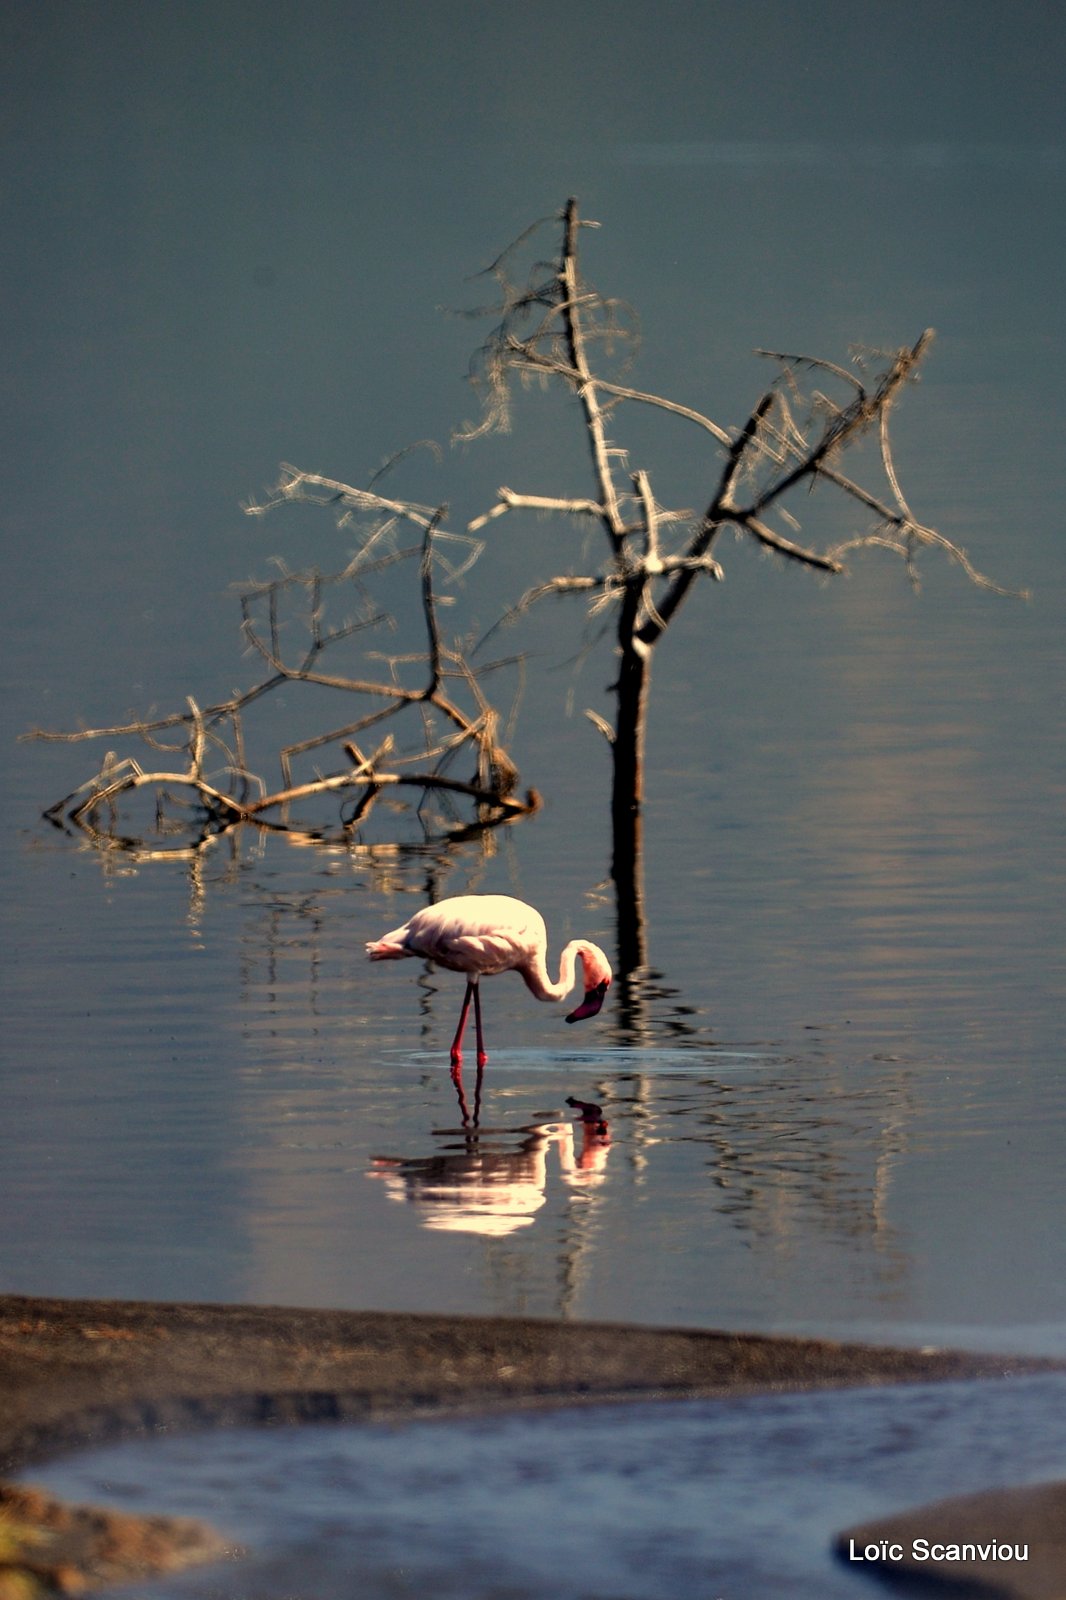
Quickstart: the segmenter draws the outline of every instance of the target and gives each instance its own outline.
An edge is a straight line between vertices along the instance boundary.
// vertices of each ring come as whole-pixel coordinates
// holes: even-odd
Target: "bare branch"
[[[803,564],[836,574],[843,570],[842,564],[834,558],[800,546],[778,534],[751,514],[736,518],[738,525],[750,533],[760,543],[779,554]]]
[[[428,653],[430,674],[426,692],[427,697],[435,694],[439,686],[441,674],[441,646],[436,614],[432,575],[433,557],[433,537],[435,529],[446,513],[446,507],[439,507],[426,529],[420,571],[422,603],[428,637]]]
[[[500,498],[496,505],[469,523],[466,530],[470,533],[478,532],[488,523],[512,510],[532,510],[539,513],[550,512],[603,518],[607,514],[604,506],[590,499],[566,499],[553,497],[518,494],[506,487],[501,487],[498,492]]]
[[[852,440],[860,436],[890,408],[903,384],[911,379],[933,339],[933,330],[926,330],[913,347],[905,347],[899,351],[871,395],[860,385],[858,395],[847,407],[836,411],[820,437],[810,448],[806,456],[762,494],[750,509],[759,513],[820,467],[826,460]]]
[[[695,409],[652,393],[635,389],[601,377],[597,379],[597,389],[614,398],[649,405],[690,421],[726,445],[732,444],[732,437],[729,432]],[[554,355],[544,356],[525,347],[520,347],[525,365],[563,379],[576,388],[583,382],[583,375],[576,367]]]
[[[548,580],[527,590],[479,639],[472,652],[475,656],[492,636],[502,628],[511,624],[524,614],[539,600],[551,594],[586,592],[607,587],[613,580],[605,575],[592,576],[572,575],[563,575]]]
[[[321,475],[309,473],[283,464],[282,474],[269,499],[263,502],[247,502],[244,508],[247,515],[263,516],[286,502],[306,503],[323,506],[341,504],[347,509],[364,513],[383,510],[424,529],[434,514],[433,508],[412,503],[392,500]]]
[[[367,483],[367,490],[372,491],[375,484],[392,471],[394,467],[418,450],[428,450],[439,465],[443,460],[443,452],[439,444],[429,439],[416,441],[393,453],[381,465],[370,477]]]
[[[567,205],[565,217],[565,238],[560,278],[564,291],[563,313],[571,364],[580,375],[578,392],[584,408],[589,439],[604,512],[604,524],[617,552],[621,542],[623,525],[609,458],[603,413],[585,348],[585,333],[580,312],[580,294],[577,260],[577,235],[579,223],[576,199],[571,198]]]
[[[800,354],[793,354],[771,351],[767,349],[756,348],[755,355],[775,360],[783,364],[788,368],[800,365],[824,371],[854,387],[860,396],[865,392],[859,379],[849,370],[827,360]]]

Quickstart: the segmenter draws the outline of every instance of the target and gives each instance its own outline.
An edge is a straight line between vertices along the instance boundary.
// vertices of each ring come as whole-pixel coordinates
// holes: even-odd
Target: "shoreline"
[[[697,1398],[894,1384],[1003,1379],[1066,1370],[1066,1359],[976,1355],[949,1349],[910,1349],[758,1335],[600,1323],[230,1305],[0,1296],[0,1481],[56,1454],[137,1436],[220,1427],[464,1414],[603,1402]],[[75,1593],[237,1555],[209,1527],[166,1516],[135,1518],[106,1510],[67,1507],[23,1485],[0,1484],[0,1596]],[[953,1518],[1006,1535],[1015,1526],[1057,1549],[1058,1526],[1066,1524],[1066,1484],[993,1492],[953,1508]],[[1024,1600],[1052,1596],[1039,1560],[994,1592]],[[849,1533],[866,1541],[928,1525],[932,1507]],[[884,1574],[907,1572],[908,1562],[879,1561]],[[960,1577],[927,1562],[921,1577]],[[984,1567],[966,1575],[988,1577]]]

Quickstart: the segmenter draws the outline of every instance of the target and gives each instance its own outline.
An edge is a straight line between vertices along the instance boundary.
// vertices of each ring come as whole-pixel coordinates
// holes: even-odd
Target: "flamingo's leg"
[[[453,1076],[461,1070],[462,1056],[462,1041],[467,1023],[472,997],[475,1001],[477,1018],[479,1018],[479,1002],[477,998],[477,984],[472,980],[468,980],[463,1003],[455,1036],[452,1043],[450,1054]],[[480,1048],[480,1023],[478,1022],[479,1044]]]
[[[472,1001],[474,1006],[477,1049],[476,1054],[477,1074],[475,1088],[475,1099],[473,1127],[479,1124],[483,1074],[487,1058],[484,1047],[482,1026],[479,985],[475,978],[468,981],[457,1029],[451,1048],[451,1075],[458,1094],[460,1109],[464,1125],[469,1125],[470,1119],[462,1083],[462,1043]]]
[[[480,1001],[480,994],[479,985],[474,984],[474,1001],[476,1036],[477,1052],[476,1058],[479,1075],[487,1061],[487,1055],[484,1047]]]

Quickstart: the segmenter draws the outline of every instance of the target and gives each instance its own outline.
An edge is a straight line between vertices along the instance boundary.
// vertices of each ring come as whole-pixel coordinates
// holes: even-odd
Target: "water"
[[[88,1454],[36,1476],[65,1497],[112,1502],[141,1513],[157,1506],[220,1523],[249,1553],[233,1564],[138,1587],[145,1597],[292,1600],[439,1594],[472,1600],[557,1594],[561,1600],[671,1600],[678,1595],[737,1597],[786,1593],[797,1600],[846,1600],[872,1592],[862,1568],[838,1562],[830,1553],[834,1534],[879,1516],[954,1494],[1048,1478],[1066,1467],[1062,1377],[991,1384],[918,1385],[889,1390],[595,1408],[481,1420],[231,1433],[126,1445]]]
[[[94,857],[57,842],[25,858],[30,875],[50,888],[18,959],[19,993],[8,1020],[7,1106],[5,1283],[15,1291],[594,1317],[1062,1352],[1061,1079],[1047,1029],[1031,1012],[1015,1029],[1002,996],[940,987],[952,955],[910,951],[904,937],[920,923],[899,916],[901,976],[879,971],[880,998],[858,951],[808,938],[796,955],[746,906],[702,973],[683,942],[652,933],[667,976],[647,980],[648,1044],[627,1042],[614,1016],[566,1029],[558,1011],[533,1004],[516,978],[495,979],[485,990],[489,1050],[479,1132],[464,1131],[446,1063],[461,987],[450,975],[363,964],[358,943],[398,921],[396,899],[373,891],[356,862],[278,848],[228,874],[217,854],[193,897],[183,868],[109,877]],[[527,1219],[508,1231],[440,1226],[445,1208],[473,1189]],[[583,1172],[568,1096],[603,1104],[610,1135]],[[596,906],[577,925],[609,945],[611,924]],[[517,860],[544,824],[538,820],[506,848]],[[1009,970],[1012,958],[982,942],[977,956]],[[490,861],[483,883],[512,887]],[[422,1191],[430,1180],[441,1201],[435,1212]]]

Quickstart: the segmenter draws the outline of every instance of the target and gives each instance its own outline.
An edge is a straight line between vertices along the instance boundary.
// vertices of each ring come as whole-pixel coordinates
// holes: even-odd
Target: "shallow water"
[[[585,1408],[480,1420],[249,1431],[129,1444],[80,1456],[35,1476],[66,1498],[107,1501],[137,1512],[156,1507],[208,1519],[249,1550],[237,1563],[137,1588],[155,1600],[338,1600],[356,1593],[372,1600],[426,1593],[472,1600],[525,1600],[550,1594],[564,1600],[675,1600],[679,1595],[745,1597],[787,1594],[791,1600],[845,1600],[874,1592],[861,1571],[830,1554],[832,1536],[855,1523],[955,1494],[1052,1477],[1066,1470],[1066,1378],[1052,1377],[844,1392]]]

